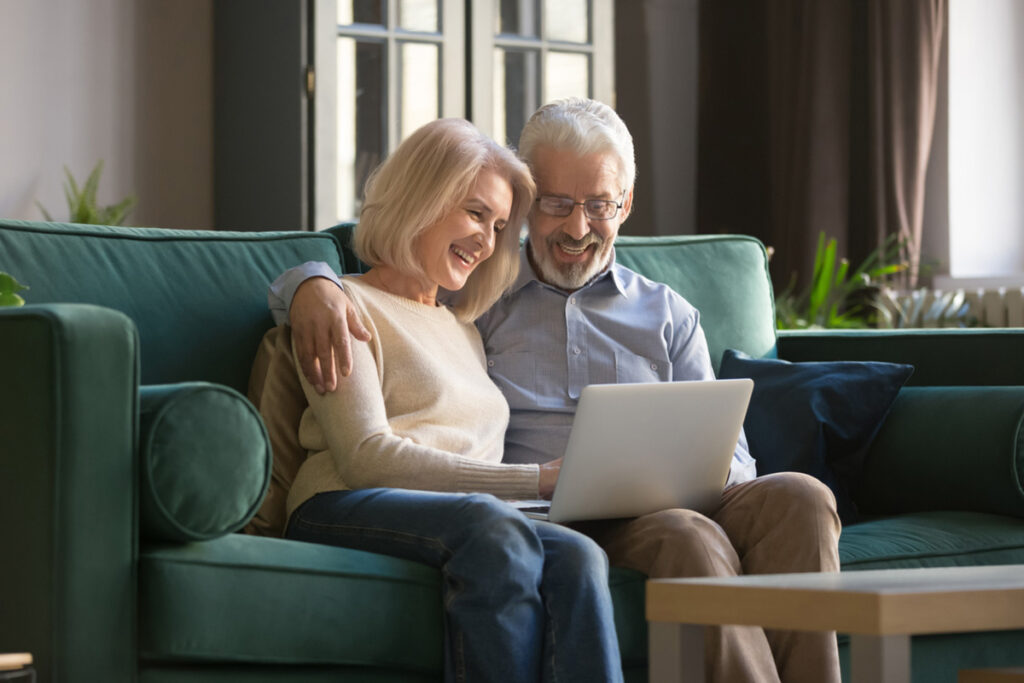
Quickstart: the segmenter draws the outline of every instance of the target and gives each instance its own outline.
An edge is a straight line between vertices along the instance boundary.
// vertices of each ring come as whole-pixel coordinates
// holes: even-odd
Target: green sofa
[[[237,533],[257,509],[270,477],[270,448],[262,423],[244,397],[256,348],[272,323],[266,307],[266,284],[283,270],[306,260],[325,260],[338,270],[356,265],[332,234],[177,231],[0,221],[0,268],[29,286],[24,308],[0,308],[0,549],[0,651],[31,651],[42,681],[248,682],[265,681],[440,681],[442,627],[439,573],[416,563],[360,552]],[[910,362],[917,368],[872,446],[858,503],[871,518],[844,530],[840,550],[844,569],[1024,563],[1024,435],[1024,330],[776,334],[763,246],[749,237],[622,238],[617,251],[621,262],[676,288],[701,309],[714,360],[727,348],[796,360],[865,359]],[[913,662],[916,683],[955,682],[957,667],[1024,665],[1024,631],[915,638]],[[611,580],[626,679],[640,682],[646,678],[646,629],[643,613],[644,576],[615,569]]]

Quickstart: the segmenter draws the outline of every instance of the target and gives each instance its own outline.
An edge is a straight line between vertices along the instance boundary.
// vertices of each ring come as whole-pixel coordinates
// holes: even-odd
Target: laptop
[[[629,518],[669,508],[683,508],[709,513],[720,501],[753,387],[753,380],[746,379],[629,384],[587,385],[582,391],[552,501],[512,501],[515,506],[531,517],[559,523],[598,519]]]

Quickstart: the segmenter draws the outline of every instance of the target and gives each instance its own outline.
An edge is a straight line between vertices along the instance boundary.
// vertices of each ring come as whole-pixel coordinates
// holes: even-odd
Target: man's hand
[[[340,369],[341,376],[348,376],[352,370],[351,337],[367,343],[371,336],[361,322],[354,306],[347,296],[336,284],[325,278],[313,277],[302,283],[295,292],[289,312],[289,318],[292,329],[292,338],[303,374],[319,394],[337,389],[337,373]]]
[[[541,498],[551,500],[554,491],[562,462],[562,458],[559,458],[539,465],[540,472],[539,485],[539,494]]]

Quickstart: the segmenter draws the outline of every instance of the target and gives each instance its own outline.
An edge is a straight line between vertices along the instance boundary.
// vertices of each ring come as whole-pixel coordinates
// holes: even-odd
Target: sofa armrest
[[[135,680],[137,674],[135,624],[136,613],[137,503],[135,466],[138,374],[138,345],[135,327],[128,317],[110,309],[81,304],[50,304],[0,309],[0,359],[3,369],[0,404],[0,544],[4,559],[0,566],[0,641],[7,650],[32,652],[40,680],[57,681]]]
[[[1024,385],[1024,328],[987,328],[953,329],[933,329],[881,330],[818,330],[782,331],[778,332],[777,347],[779,357],[791,361],[867,360],[905,363],[915,365],[915,371],[908,384],[914,386],[945,386]]]
[[[869,448],[855,500],[864,514],[889,514],[935,510],[959,510],[1001,514],[1024,518],[1024,387],[914,387],[902,389],[881,429]]]

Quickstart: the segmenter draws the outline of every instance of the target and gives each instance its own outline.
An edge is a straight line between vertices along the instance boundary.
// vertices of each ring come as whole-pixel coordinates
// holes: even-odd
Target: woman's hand
[[[551,500],[554,491],[562,462],[562,458],[559,458],[539,465],[540,472],[539,487],[539,493],[541,498]]]

